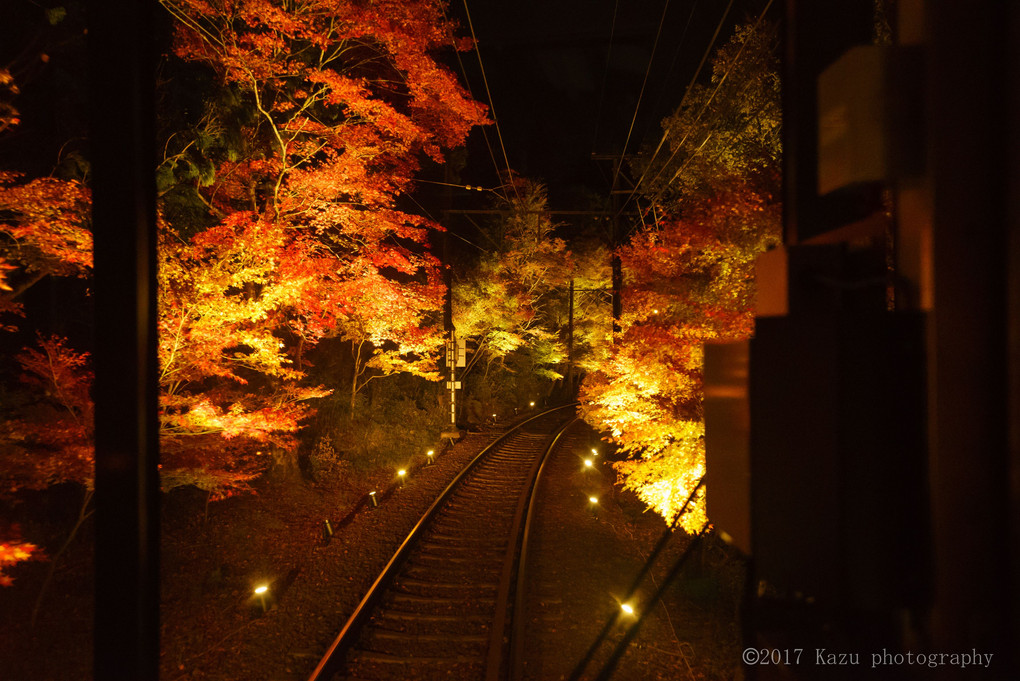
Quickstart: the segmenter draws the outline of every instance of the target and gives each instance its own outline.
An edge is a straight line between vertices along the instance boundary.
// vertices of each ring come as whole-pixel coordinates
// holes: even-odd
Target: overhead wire
[[[616,166],[611,184],[610,192],[614,191],[626,153],[630,138],[633,132],[637,117],[654,60],[656,50],[667,13],[669,8],[670,0],[666,0],[659,23],[646,70],[635,108],[624,144],[620,154],[620,159]]]
[[[419,202],[410,194],[404,195],[411,200],[425,215],[428,219],[438,224],[440,224],[423,205]],[[456,238],[457,238],[485,253],[490,252],[451,230],[447,229],[445,233],[450,234]],[[444,183],[435,183],[438,184],[446,184]]]
[[[492,96],[473,24],[467,0],[462,0],[469,28],[474,45],[474,50],[477,57],[491,113],[496,130],[499,143],[503,156],[507,171],[507,181],[510,185],[518,199],[521,198],[513,179],[513,173],[510,166]]]
[[[659,198],[669,185],[677,179],[690,164],[701,152],[707,143],[719,130],[721,123],[717,125],[719,116],[712,121],[712,130],[687,159],[683,165],[677,170],[666,184],[653,197],[653,202]],[[731,131],[727,137],[726,142],[731,141],[745,130],[755,118],[767,108],[769,103],[766,101],[756,109],[754,114],[748,118],[751,119],[743,129]],[[724,149],[720,148],[713,159],[714,161],[723,153]]]
[[[749,40],[745,40],[708,98],[699,111],[691,127],[697,124],[726,81],[733,69],[739,61],[740,57]],[[691,132],[690,126],[669,157],[652,178],[649,182],[653,182],[661,175],[663,171],[676,156],[683,147]],[[756,29],[775,0],[769,0],[765,7],[759,15],[752,27],[752,32]],[[686,164],[672,176],[667,185],[673,182],[686,167]],[[663,142],[668,135],[668,130],[664,131]],[[637,189],[636,185],[630,196],[633,196]],[[704,146],[707,141],[706,137],[700,146]],[[661,195],[662,191],[656,192],[656,198]],[[650,162],[646,169],[651,166]]]
[[[702,116],[714,99],[738,62],[741,55],[748,44],[749,40],[745,39],[737,53],[707,100],[700,109],[694,123],[695,125],[700,121]],[[770,0],[752,27],[751,31],[755,31],[774,0]],[[688,131],[666,163],[660,169],[660,173],[675,156],[689,135]],[[669,182],[673,182],[684,168],[680,168],[671,178]]]
[[[453,183],[433,180],[419,179],[421,178],[413,180],[417,183],[425,183],[463,189],[470,191],[485,191],[496,192],[496,189],[475,185],[459,183]]]
[[[677,63],[689,29],[698,5],[699,0],[694,0],[691,5],[691,9],[684,27],[673,54],[669,67],[663,80],[664,85],[660,90],[659,96],[654,104],[648,126],[645,131],[644,137],[655,123],[654,119],[657,113],[660,109],[666,94],[669,90],[668,84]]]
[[[696,70],[685,90],[680,102],[677,107],[679,109],[683,107],[699,77],[703,68],[714,48],[717,39],[733,5],[733,0],[729,1],[703,54]],[[664,130],[659,142],[644,170],[628,196],[621,204],[620,213],[624,210],[635,195],[645,176],[668,137],[669,131]]]
[[[462,75],[464,79],[465,86],[473,99],[476,98],[472,90],[465,66],[461,57],[460,52],[457,48],[454,37],[451,32],[450,37],[454,52],[457,61]],[[496,159],[494,151],[484,126],[480,126],[482,136],[489,153],[497,178],[501,177],[502,171],[499,164]],[[446,13],[445,5],[441,3],[440,5],[445,21],[449,24],[449,18]],[[504,192],[503,199],[507,198]]]
[[[606,66],[601,85],[595,120],[595,129],[593,134],[592,147],[593,154],[597,148],[598,134],[601,115],[611,63],[612,50],[615,34],[616,21],[619,7],[619,0],[615,1],[608,48],[607,51]]]
[[[488,250],[480,246],[460,235],[452,231],[448,232],[453,236],[470,245],[484,253],[491,253]]]

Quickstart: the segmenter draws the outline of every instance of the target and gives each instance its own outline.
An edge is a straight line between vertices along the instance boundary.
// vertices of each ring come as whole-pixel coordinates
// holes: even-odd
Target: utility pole
[[[620,243],[619,217],[614,210],[612,221],[611,252],[611,266],[613,332],[615,341],[615,336],[621,332],[620,322],[622,314],[622,265],[618,250]],[[615,209],[617,201],[615,195],[612,198],[612,204]]]
[[[441,439],[458,440],[461,436],[456,420],[457,410],[456,392],[460,387],[460,382],[456,380],[456,368],[465,366],[466,345],[463,340],[458,343],[453,321],[452,304],[452,271],[449,241],[449,230],[443,233],[443,251],[444,279],[446,286],[444,305],[444,327],[448,335],[448,339],[445,344],[445,360],[449,375],[447,386],[449,393],[449,428],[441,433]],[[444,197],[445,201],[444,218],[448,218],[451,211],[449,207],[452,202],[452,195],[448,186]],[[445,179],[449,185],[452,180],[450,167],[448,163],[445,169]]]
[[[620,246],[621,234],[619,225],[620,209],[618,202],[619,192],[616,188],[615,182],[624,161],[634,157],[626,154],[596,154],[591,155],[592,160],[601,161],[610,160],[614,162],[614,182],[610,190],[611,215],[612,223],[611,241],[612,303],[613,326],[614,342],[616,336],[621,331],[620,321],[622,314],[622,265],[617,250]]]
[[[573,372],[574,363],[573,356],[574,334],[574,280],[572,277],[569,282],[568,305],[568,332],[567,347],[568,363],[566,381],[568,393],[572,394],[573,390]]]

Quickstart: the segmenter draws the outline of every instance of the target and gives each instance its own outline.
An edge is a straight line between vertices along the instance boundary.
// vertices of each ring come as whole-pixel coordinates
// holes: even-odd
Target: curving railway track
[[[471,461],[427,510],[372,585],[308,680],[327,681],[409,678],[425,681],[432,679],[483,679],[487,681],[519,677],[521,648],[510,644],[513,612],[523,610],[522,603],[511,604],[526,569],[519,561],[525,553],[530,501],[544,461],[556,447],[561,436],[575,421],[572,404],[541,413],[515,426],[483,450]]]

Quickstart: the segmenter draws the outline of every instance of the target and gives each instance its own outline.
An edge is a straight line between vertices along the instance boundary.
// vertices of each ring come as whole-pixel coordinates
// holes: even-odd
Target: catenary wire
[[[670,65],[663,80],[664,85],[660,90],[659,96],[652,108],[652,113],[648,124],[642,138],[643,139],[647,138],[648,134],[655,122],[655,120],[658,116],[657,112],[662,108],[663,101],[666,95],[671,90],[668,86],[670,78],[674,71],[680,55],[681,50],[684,45],[689,29],[697,8],[699,0],[695,0],[691,4],[691,9],[680,37],[677,42]]]
[[[698,66],[685,91],[677,108],[681,108],[689,96],[707,60],[711,54],[725,21],[728,16],[733,4],[733,0],[729,1],[703,54]],[[665,130],[654,152],[646,165],[645,170],[634,185],[630,193],[621,205],[620,212],[624,210],[635,195],[648,170],[668,137],[668,130]]]
[[[692,126],[698,123],[736,65],[748,41],[745,40],[724,74],[719,80],[711,94],[699,111]],[[682,148],[690,133],[690,129],[688,129],[669,157],[652,178],[649,182],[654,182]],[[769,0],[752,27],[752,32],[756,29],[775,0]],[[680,171],[670,179],[669,184],[675,180]],[[664,131],[663,142],[668,135],[668,131]],[[631,196],[636,192],[637,188],[636,184]]]
[[[683,165],[674,174],[668,182],[653,195],[652,202],[656,202],[668,188],[683,172],[689,165],[700,153],[710,139],[718,132],[720,125],[717,125],[718,120],[713,120],[712,130],[688,158]],[[731,131],[725,141],[730,142],[740,134],[768,107],[769,103],[765,102],[755,110],[755,113],[749,117],[748,123],[743,129]],[[713,160],[718,158],[724,150],[724,145],[721,145]]]
[[[475,96],[472,90],[465,66],[462,59],[453,34],[451,33],[450,38],[454,53],[464,80],[465,86],[473,100]],[[497,160],[491,143],[484,126],[480,126],[481,133],[486,146],[495,171],[497,178],[501,177],[502,171]],[[449,24],[449,18],[446,12],[445,4],[440,4],[445,21]],[[503,199],[507,198],[504,192]]]
[[[507,171],[507,181],[510,185],[518,199],[521,199],[516,185],[513,181],[513,173],[510,166],[501,131],[485,70],[467,1],[463,0],[463,5],[472,39],[474,42],[474,50],[477,57],[491,113],[496,130],[499,143],[503,156]]]
[[[593,154],[597,148],[598,134],[601,114],[611,62],[612,50],[615,34],[615,30],[619,4],[619,0],[615,1],[608,48],[607,50],[606,65],[602,81],[596,113],[592,147]]]
[[[438,224],[441,224],[431,214],[427,209],[410,194],[406,194],[404,195],[417,205],[427,218]],[[447,228],[445,232],[461,240],[479,250],[485,253],[489,253],[489,251]],[[438,184],[447,184],[445,183],[435,183]]]
[[[666,0],[657,30],[646,70],[625,141],[620,154],[620,158],[615,168],[610,190],[611,192],[615,190],[617,182],[636,121],[645,89],[647,84],[659,40],[666,16],[668,11],[670,0]]]

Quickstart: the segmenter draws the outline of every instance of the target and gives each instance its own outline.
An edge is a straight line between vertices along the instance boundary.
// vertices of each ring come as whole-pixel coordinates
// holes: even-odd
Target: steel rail
[[[481,461],[505,440],[528,424],[561,410],[576,407],[576,402],[544,411],[515,425],[484,448],[462,469],[422,515],[372,584],[310,676],[307,681],[326,681],[338,671],[343,657],[355,642],[358,634],[389,586],[436,513],[445,503],[459,485]]]
[[[486,667],[486,681],[498,681],[502,671],[502,660],[506,659],[508,664],[507,677],[512,679],[514,672],[522,667],[523,651],[519,642],[522,637],[523,589],[525,581],[525,567],[527,542],[534,509],[535,491],[546,461],[562,435],[579,420],[575,417],[559,427],[528,473],[527,480],[519,499],[512,527],[509,535],[510,545],[505,558],[497,600],[496,610],[490,637],[490,644]],[[511,629],[509,655],[503,654],[503,642],[511,585],[515,571],[517,576]]]
[[[510,653],[508,657],[508,671],[507,678],[511,681],[519,681],[523,680],[524,664],[524,625],[527,618],[524,617],[528,551],[529,540],[532,530],[532,523],[535,513],[538,483],[550,455],[555,448],[559,440],[580,418],[576,417],[560,428],[553,438],[536,466],[528,495],[528,505],[524,523],[523,535],[520,540],[519,557],[517,561],[517,574],[510,641]]]

